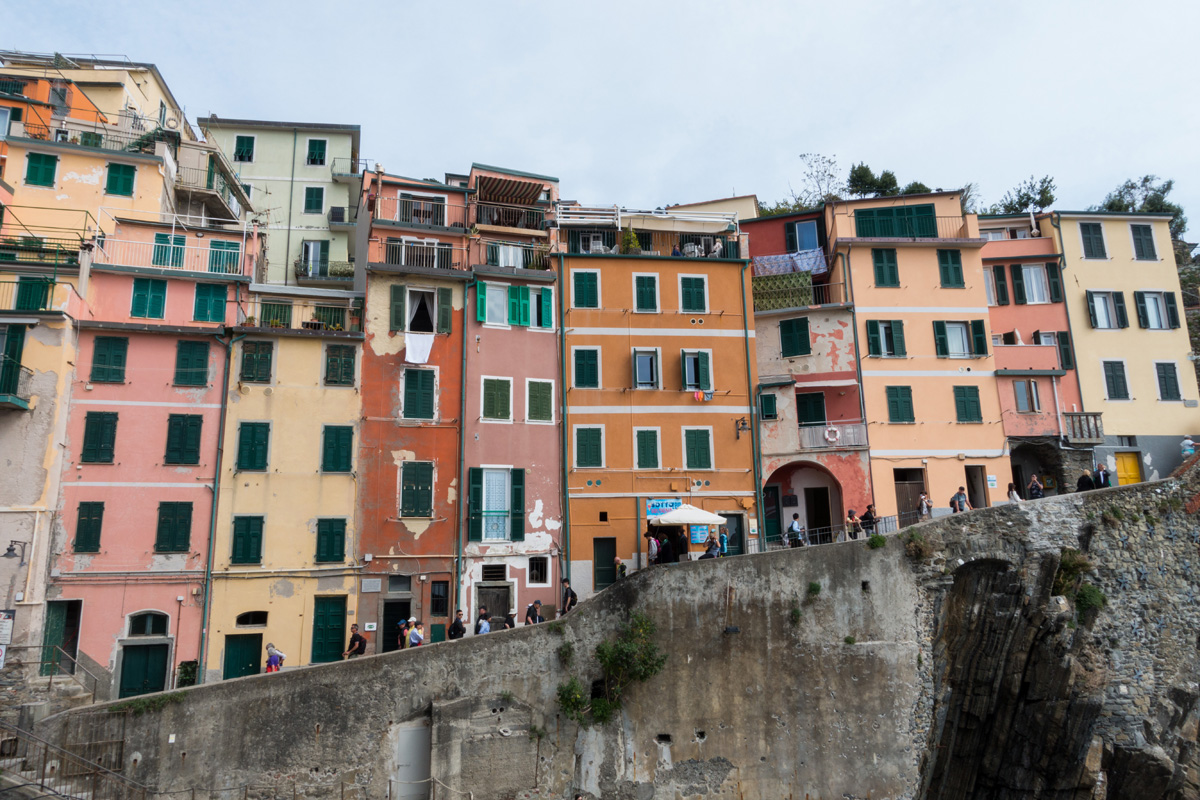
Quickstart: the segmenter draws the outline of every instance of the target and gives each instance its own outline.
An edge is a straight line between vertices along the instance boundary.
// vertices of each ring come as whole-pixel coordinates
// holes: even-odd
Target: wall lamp
[[[742,432],[749,432],[751,428],[746,418],[742,417],[736,421],[736,430],[735,428],[736,438],[740,440],[740,436]]]
[[[26,550],[28,543],[23,541],[11,540],[9,545],[2,557],[9,559],[16,558],[20,558],[19,566],[25,566],[27,562],[25,561]],[[20,552],[18,556],[16,548],[20,546]]]

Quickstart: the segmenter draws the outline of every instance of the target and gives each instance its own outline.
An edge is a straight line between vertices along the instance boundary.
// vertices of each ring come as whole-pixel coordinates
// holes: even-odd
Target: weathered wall
[[[370,797],[383,797],[398,769],[394,743],[403,722],[431,720],[433,777],[475,797],[562,796],[576,789],[595,797],[792,797],[1084,798],[1101,786],[1109,799],[1198,797],[1197,733],[1195,559],[1200,476],[1194,472],[1179,480],[1059,497],[943,518],[918,527],[931,549],[921,556],[907,556],[896,539],[874,552],[860,542],[643,570],[599,595],[558,626],[530,628],[271,676],[257,676],[185,691],[176,702],[129,719],[124,753],[128,775],[162,789],[275,784],[281,796],[306,785],[358,782]],[[571,673],[588,682],[600,674],[589,653],[636,608],[652,616],[670,658],[664,672],[629,693],[619,722],[583,730],[556,714],[555,687]],[[1108,607],[1076,624],[1070,603],[1050,594],[1062,547],[1086,550],[1096,569],[1086,577],[1107,595]],[[55,741],[68,741],[99,710],[51,717],[38,730]],[[570,641],[577,658],[565,669],[556,653]]]

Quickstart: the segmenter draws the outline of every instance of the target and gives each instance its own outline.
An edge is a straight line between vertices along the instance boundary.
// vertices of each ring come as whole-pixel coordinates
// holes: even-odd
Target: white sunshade
[[[698,508],[689,504],[682,504],[677,508],[649,520],[649,524],[654,526],[703,525],[724,525],[728,523],[725,518]]]

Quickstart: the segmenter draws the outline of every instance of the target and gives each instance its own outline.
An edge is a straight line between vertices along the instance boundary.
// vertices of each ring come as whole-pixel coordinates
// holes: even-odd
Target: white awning
[[[664,514],[650,519],[648,524],[656,526],[704,525],[723,525],[728,523],[725,518],[698,508],[688,504],[683,504],[678,507]]]

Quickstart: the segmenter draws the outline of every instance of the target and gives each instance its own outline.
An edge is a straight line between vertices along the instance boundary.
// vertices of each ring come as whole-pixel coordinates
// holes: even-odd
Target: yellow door
[[[1141,482],[1140,457],[1139,452],[1119,452],[1115,454],[1116,460],[1116,466],[1117,484],[1122,486]]]

